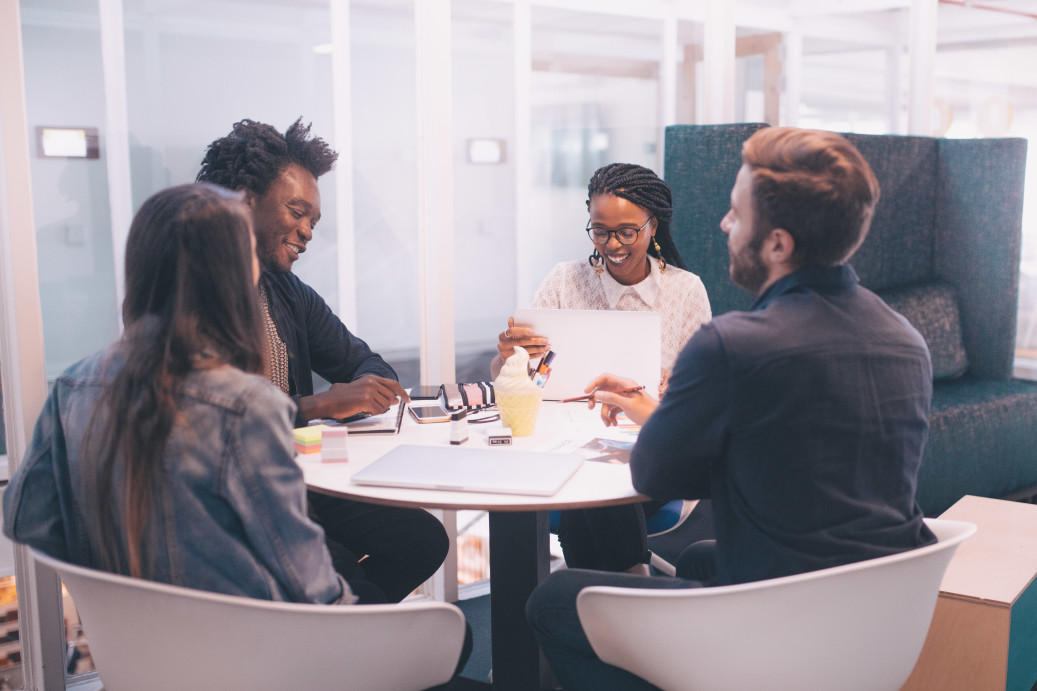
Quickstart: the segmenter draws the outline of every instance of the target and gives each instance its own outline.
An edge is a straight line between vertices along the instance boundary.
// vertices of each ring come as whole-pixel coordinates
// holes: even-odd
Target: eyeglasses
[[[652,218],[651,216],[639,229],[624,228],[613,230],[592,226],[588,223],[586,231],[594,244],[605,245],[613,234],[621,244],[628,245],[636,243],[639,233],[651,222]]]

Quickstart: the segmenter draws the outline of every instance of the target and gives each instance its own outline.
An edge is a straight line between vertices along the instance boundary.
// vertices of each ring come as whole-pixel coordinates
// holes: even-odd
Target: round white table
[[[308,487],[315,491],[352,500],[396,506],[461,510],[487,510],[490,522],[490,586],[493,689],[538,689],[547,677],[542,669],[538,646],[526,622],[524,608],[530,593],[549,573],[548,510],[587,508],[638,502],[647,499],[632,488],[628,465],[586,460],[574,476],[553,496],[545,497],[523,495],[385,487],[353,484],[350,476],[400,444],[449,446],[449,423],[418,424],[407,413],[399,435],[351,435],[348,440],[349,462],[323,463],[319,453],[298,456]],[[489,457],[515,450],[569,452],[596,437],[615,437],[618,433],[603,426],[597,412],[588,410],[585,403],[543,403],[534,436],[515,438],[512,447],[489,447],[486,438],[487,425],[469,424],[470,438],[463,447],[484,449]],[[474,413],[474,419],[488,414]]]

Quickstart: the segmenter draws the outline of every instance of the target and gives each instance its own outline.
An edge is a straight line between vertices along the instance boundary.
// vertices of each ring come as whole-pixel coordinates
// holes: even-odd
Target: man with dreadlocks
[[[687,271],[671,236],[672,200],[670,187],[651,170],[635,164],[612,163],[597,169],[589,182],[586,202],[590,217],[586,228],[593,250],[587,261],[559,262],[542,282],[532,302],[535,308],[591,310],[655,311],[660,313],[662,381],[666,380],[680,350],[701,325],[711,320],[711,310],[705,289],[699,277]],[[650,555],[647,544],[646,517],[655,513],[664,503],[650,503],[562,512],[557,531],[567,566],[571,567],[647,574]],[[490,367],[494,377],[515,346],[523,346],[534,359],[548,352],[550,334],[535,334],[528,328],[515,326],[509,318],[508,327],[499,334],[498,353]]]
[[[262,270],[258,293],[265,324],[267,371],[270,379],[297,403],[296,427],[318,418],[342,418],[361,413],[381,414],[398,400],[410,400],[392,368],[362,340],[350,333],[319,295],[292,273],[292,266],[306,249],[322,211],[317,179],[331,169],[338,156],[323,139],[309,136],[310,125],[303,126],[300,118],[282,134],[270,125],[246,119],[234,124],[231,133],[210,143],[196,179],[242,192],[252,214],[257,254]],[[449,540],[440,522],[424,510],[386,507],[345,500],[310,492],[308,498],[311,516],[324,528],[336,570],[346,578],[362,602],[400,601],[436,571],[447,555]],[[332,383],[329,390],[314,394],[311,370]]]

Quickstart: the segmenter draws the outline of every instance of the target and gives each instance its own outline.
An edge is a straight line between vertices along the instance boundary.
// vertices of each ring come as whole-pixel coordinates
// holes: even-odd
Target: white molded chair
[[[578,616],[595,651],[602,660],[629,671],[667,691],[699,690],[716,691],[828,689],[874,691],[899,689],[912,672],[929,629],[943,574],[958,544],[976,532],[975,524],[949,520],[925,519],[939,540],[936,544],[898,554],[804,574],[732,586],[674,590],[634,589],[596,586],[583,589],[577,599]]]
[[[106,691],[181,691],[185,689],[219,689],[223,691],[278,689],[385,691],[418,691],[450,680],[456,667],[464,639],[464,616],[456,606],[439,602],[346,606],[287,603],[224,595],[123,576],[72,565],[32,550],[35,560],[55,570],[70,592],[83,622],[87,642]]]

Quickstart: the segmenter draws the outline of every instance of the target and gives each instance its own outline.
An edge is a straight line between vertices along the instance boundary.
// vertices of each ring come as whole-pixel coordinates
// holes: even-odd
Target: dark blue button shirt
[[[630,459],[635,488],[657,500],[712,497],[717,536],[718,582],[725,585],[800,573],[899,552],[935,541],[915,500],[916,479],[927,435],[933,373],[927,345],[915,329],[874,294],[859,286],[854,269],[846,265],[831,268],[805,267],[776,282],[758,298],[750,311],[721,314],[695,334],[678,358],[663,402],[644,426]]]

